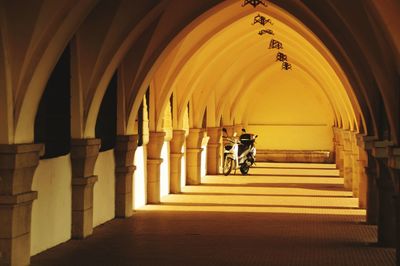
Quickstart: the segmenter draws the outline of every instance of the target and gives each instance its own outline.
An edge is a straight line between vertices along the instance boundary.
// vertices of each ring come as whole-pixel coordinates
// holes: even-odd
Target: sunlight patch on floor
[[[220,175],[202,177],[202,184],[197,186],[185,186],[180,194],[174,194],[163,197],[159,205],[147,205],[138,211],[195,211],[212,212],[277,213],[304,214],[349,215],[356,215],[365,216],[367,211],[358,208],[358,198],[352,198],[352,191],[345,190],[343,186],[343,178],[339,177],[339,171],[333,165],[311,164],[288,164],[260,163],[255,167],[250,169],[250,175],[244,176],[238,174],[226,176]]]
[[[206,176],[202,178],[202,184],[228,184],[232,185],[255,186],[274,186],[279,185],[283,187],[293,186],[297,185],[298,186],[305,184],[314,184],[317,186],[323,187],[325,185],[343,185],[344,183],[343,178],[333,177],[323,177],[301,176],[259,176],[251,175],[245,176],[237,175],[233,175],[225,176],[220,175],[216,176]],[[249,170],[253,171],[254,169]]]
[[[325,207],[348,208],[358,208],[358,199],[354,198],[316,197],[286,196],[264,196],[254,195],[250,196],[234,195],[235,196],[227,195],[193,195],[177,194],[175,195],[170,195],[162,198],[162,203],[169,203],[173,205],[185,204],[186,205],[213,205],[236,206],[271,206],[280,207],[278,206],[293,207],[299,206],[302,207]]]
[[[187,186],[182,189],[183,193],[190,194],[214,194],[218,195],[222,194],[235,195],[283,195],[290,196],[288,195],[297,196],[316,196],[323,197],[327,196],[336,197],[352,197],[352,191],[336,190],[327,188],[322,190],[322,189],[303,188],[299,187],[298,188],[285,186],[281,187],[254,187],[240,186],[240,187],[225,185],[221,185],[213,186],[215,185],[199,186]]]
[[[312,169],[290,168],[260,168],[256,167],[258,168],[251,168],[249,174],[252,175],[267,175],[288,176],[315,176],[320,177],[318,176],[338,177],[339,175],[339,170],[335,169]],[[237,171],[237,174],[240,174],[240,171]]]
[[[257,162],[256,165],[257,168],[281,168],[300,169],[336,169],[336,164],[332,164],[312,163],[282,163],[262,162]]]
[[[198,212],[232,212],[255,213],[275,213],[298,214],[307,214],[330,215],[339,215],[354,216],[352,215],[364,216],[366,215],[366,211],[362,209],[351,209],[329,208],[307,208],[285,207],[264,207],[222,206],[192,206],[170,205],[147,205],[137,210],[140,211],[175,211]]]

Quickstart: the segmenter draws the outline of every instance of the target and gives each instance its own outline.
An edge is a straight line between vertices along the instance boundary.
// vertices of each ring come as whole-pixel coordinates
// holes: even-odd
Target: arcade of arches
[[[202,175],[221,173],[222,126],[231,134],[244,128],[258,135],[258,159],[265,160],[320,162],[335,162],[344,180],[344,186],[359,199],[359,206],[366,209],[368,223],[378,225],[378,244],[400,248],[399,220],[400,118],[400,3],[395,0],[340,1],[336,0],[312,1],[270,0],[267,6],[242,6],[242,1],[201,0],[197,1],[162,0],[156,1],[60,0],[26,1],[0,1],[0,265],[28,265],[31,256],[72,238],[82,239],[92,234],[93,228],[115,218],[129,217],[135,209],[146,204],[158,203],[163,195],[180,192],[183,186],[200,184]],[[274,49],[267,49],[271,38],[281,41],[293,69],[282,70]],[[260,14],[272,19],[274,36],[257,35],[262,27],[252,23],[255,16]]]

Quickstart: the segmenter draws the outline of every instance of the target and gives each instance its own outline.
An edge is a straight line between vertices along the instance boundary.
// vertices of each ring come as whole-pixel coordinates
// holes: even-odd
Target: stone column
[[[236,132],[239,137],[242,133],[243,125],[241,124],[237,124],[235,125],[234,126],[234,132]]]
[[[134,165],[134,157],[137,146],[138,135],[119,135],[116,139],[116,143],[114,151],[115,161],[116,166],[115,169],[116,182],[115,183],[115,216],[118,218],[122,218],[131,217],[133,209],[132,204],[133,194],[132,190],[133,182],[133,174],[136,168]]]
[[[342,135],[341,133],[342,129],[335,127],[334,126],[335,145],[335,159],[336,165],[339,170],[339,174],[342,178],[344,176],[344,172],[343,153],[343,146],[344,148]]]
[[[221,156],[220,152],[221,146],[221,134],[222,132],[220,127],[213,127],[211,128],[207,128],[207,134],[210,138],[207,145],[207,174],[214,175],[218,174],[219,172],[219,168],[221,160]]]
[[[43,146],[42,144],[21,144],[9,145],[1,144],[0,147],[0,265],[30,265],[30,243],[31,217],[32,203],[37,197],[37,191],[31,191],[34,173],[39,163],[40,156]]]
[[[163,161],[161,157],[161,151],[163,146],[165,134],[167,133],[163,132],[150,132],[149,137],[149,142],[147,145],[147,203],[152,204],[156,204],[160,203],[160,166]]]
[[[359,162],[360,164],[359,157],[359,148],[357,145],[357,139],[355,131],[350,133],[351,138],[352,156],[351,158],[352,162],[352,181],[353,179],[352,186],[353,196],[359,198],[360,178],[360,173],[359,168],[360,170]]]
[[[379,213],[378,218],[378,243],[383,246],[395,247],[396,243],[396,233],[395,235],[396,222],[395,218],[396,214],[394,203],[395,189],[388,167],[389,150],[388,145],[390,144],[386,141],[379,141],[374,143],[373,156],[377,159],[378,172],[378,176],[377,180],[378,190]]]
[[[395,195],[393,200],[396,214],[395,220],[395,224],[396,232],[395,230],[396,240],[396,259],[398,266],[400,263],[400,199],[399,192],[400,186],[399,188],[400,178],[400,147],[395,147],[397,148],[392,148],[390,151],[390,156],[388,162],[389,170],[393,181],[396,185],[395,190]]]
[[[352,148],[350,131],[346,130],[342,130],[341,133],[342,133],[343,145],[343,170],[344,184],[344,188],[347,189],[352,190],[353,188],[353,159],[352,161],[353,153]]]
[[[395,233],[396,241],[396,261],[396,265],[400,265],[400,197],[399,193],[397,193],[393,200],[394,200],[394,202],[396,213],[396,225],[395,223],[396,229]],[[399,173],[398,169],[396,169],[397,173],[397,178],[399,178]]]
[[[202,148],[201,146],[203,138],[205,134],[205,129],[191,128],[186,140],[186,183],[189,185],[197,185],[201,183],[201,156]]]
[[[377,180],[378,176],[378,168],[376,159],[372,156],[372,150],[367,150],[368,161],[368,165],[365,169],[368,178],[367,199],[367,223],[370,224],[377,225],[378,223],[379,209],[378,186]]]
[[[223,129],[224,127],[227,131],[227,135],[228,137],[232,137],[234,132],[235,132],[235,127],[231,125],[226,125],[228,126],[223,126]]]
[[[367,209],[367,217],[369,212],[373,209],[369,207],[375,206],[376,214],[377,212],[377,200],[369,202],[368,199],[368,193],[371,191],[375,191],[375,195],[376,195],[376,184],[374,180],[373,180],[376,175],[372,175],[370,179],[367,173],[367,171],[369,161],[368,160],[368,149],[370,152],[373,146],[373,143],[370,136],[366,136],[362,134],[356,134],[358,150],[359,157],[358,155],[358,164],[359,186],[359,207]],[[369,185],[374,186],[374,188],[368,189]]]
[[[82,239],[92,234],[93,230],[93,189],[94,185],[97,180],[97,176],[94,175],[94,168],[99,152],[101,140],[99,139],[71,139],[71,153],[72,175],[72,238],[78,239]]]
[[[182,177],[181,168],[181,161],[183,156],[182,149],[185,139],[185,130],[173,130],[173,137],[170,142],[170,192],[174,194],[181,193],[181,175]]]

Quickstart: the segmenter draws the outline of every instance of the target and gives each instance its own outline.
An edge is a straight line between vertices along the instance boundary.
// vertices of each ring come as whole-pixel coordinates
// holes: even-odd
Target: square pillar
[[[341,131],[343,143],[343,153],[342,151],[343,159],[343,168],[344,188],[352,191],[353,187],[353,153],[351,139],[351,132],[347,130],[343,130]]]
[[[160,166],[163,161],[161,157],[161,152],[165,137],[166,133],[164,132],[149,132],[149,142],[147,145],[147,203],[152,204],[156,204],[160,203]]]
[[[31,241],[30,236],[32,203],[37,197],[37,191],[31,191],[34,173],[39,163],[41,151],[44,145],[38,144],[17,144],[13,145],[0,145],[0,265],[30,265],[30,249]]]
[[[132,193],[133,178],[133,174],[136,168],[133,163],[134,163],[134,157],[137,146],[138,135],[121,135],[116,137],[116,143],[114,152],[116,167],[115,172],[116,176],[115,191],[115,216],[118,218],[122,218],[131,217],[133,209],[132,205],[133,191]]]
[[[351,137],[352,157],[352,181],[353,179],[352,186],[353,196],[357,198],[359,198],[360,178],[360,169],[359,162],[360,164],[359,157],[359,148],[357,145],[357,139],[356,134],[355,132],[351,132]]]
[[[210,138],[207,145],[207,174],[214,175],[218,174],[219,172],[220,165],[221,161],[221,155],[220,151],[221,147],[221,136],[222,132],[220,127],[213,127],[211,128],[207,128],[207,134]]]
[[[359,207],[367,209],[367,217],[369,212],[371,212],[371,207],[375,204],[376,206],[376,201],[368,201],[368,193],[375,191],[376,195],[376,185],[373,179],[375,175],[371,176],[371,181],[367,173],[368,172],[367,168],[369,163],[373,166],[373,162],[369,162],[374,159],[369,159],[368,151],[372,151],[371,150],[373,146],[373,140],[376,138],[371,138],[370,136],[366,136],[362,134],[357,134],[356,137],[357,141],[358,153],[358,168],[359,190],[358,194],[359,200]],[[368,187],[371,186],[371,188]]]
[[[395,185],[392,180],[388,166],[388,161],[390,154],[390,149],[391,143],[387,141],[374,141],[374,147],[372,151],[377,163],[377,170],[378,200],[379,205],[378,210],[378,243],[383,246],[392,247],[396,246],[396,226],[395,193]]]
[[[174,194],[181,193],[181,175],[182,177],[181,168],[181,161],[184,154],[182,152],[182,148],[185,141],[185,130],[173,130],[173,137],[170,142],[170,192]]]
[[[342,129],[335,127],[334,126],[334,130],[335,150],[335,159],[336,165],[339,170],[339,174],[342,178],[344,175],[344,170],[343,153],[344,147],[342,133],[341,134]]]
[[[388,165],[391,176],[393,181],[396,185],[395,190],[394,202],[395,214],[395,228],[396,246],[395,244],[396,250],[396,258],[397,264],[400,264],[400,186],[399,188],[400,180],[400,150],[399,146],[394,148],[390,149],[390,155],[388,161]]]
[[[378,223],[379,210],[378,187],[378,183],[377,179],[378,175],[378,168],[376,159],[372,156],[372,150],[367,151],[368,161],[368,165],[365,169],[366,174],[368,179],[367,194],[367,208],[366,212],[367,216],[367,223],[370,224],[377,225]]]
[[[97,176],[94,175],[94,168],[99,152],[101,140],[99,139],[71,139],[71,153],[72,175],[72,238],[77,239],[83,239],[92,234],[93,230],[93,191],[94,185],[97,180]]]
[[[199,185],[201,182],[201,163],[202,141],[205,135],[205,129],[191,128],[186,140],[186,183],[189,185]]]

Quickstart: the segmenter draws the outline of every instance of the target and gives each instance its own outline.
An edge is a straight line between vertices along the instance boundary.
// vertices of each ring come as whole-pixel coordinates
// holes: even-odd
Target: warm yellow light
[[[163,160],[160,167],[160,196],[164,196],[169,194],[169,182],[170,178],[169,174],[170,170],[169,165],[169,142],[165,141],[162,148],[161,153],[161,157]]]
[[[366,215],[366,211],[362,209],[351,209],[329,208],[304,208],[282,207],[255,207],[227,206],[190,206],[158,205],[147,205],[139,210],[141,211],[178,211],[201,212],[232,212],[255,213],[276,213],[299,214],[307,214],[330,215],[351,215],[349,216],[357,215],[362,216]]]
[[[144,160],[145,156],[145,151],[142,145],[139,148],[138,146],[135,153],[134,164],[136,167],[135,173],[134,174],[134,178],[132,183],[133,185],[132,191],[134,192],[133,201],[133,209],[136,209],[141,207],[145,205],[146,203],[146,178],[145,180],[146,172],[146,165],[147,165]]]
[[[185,186],[182,190],[182,194],[169,195],[162,198],[162,205],[149,205],[139,209],[145,211],[194,211],[217,212],[240,212],[273,213],[312,214],[341,215],[366,215],[365,210],[358,208],[358,198],[352,198],[352,192],[343,189],[343,178],[339,177],[336,169],[333,169],[333,165],[311,164],[291,164],[261,163],[264,168],[251,168],[250,173],[253,175],[207,176],[202,178],[202,186]],[[279,175],[270,174],[271,170],[284,173]],[[289,175],[289,169],[296,175]]]
[[[206,176],[207,162],[207,147],[208,137],[205,137],[206,140],[205,141],[203,140],[202,146],[201,159],[201,177],[202,177]]]
[[[181,159],[181,179],[180,177],[181,184],[181,188],[185,187],[186,183],[186,155],[185,150],[186,148],[186,144],[184,144],[182,148],[182,151],[183,155]]]

